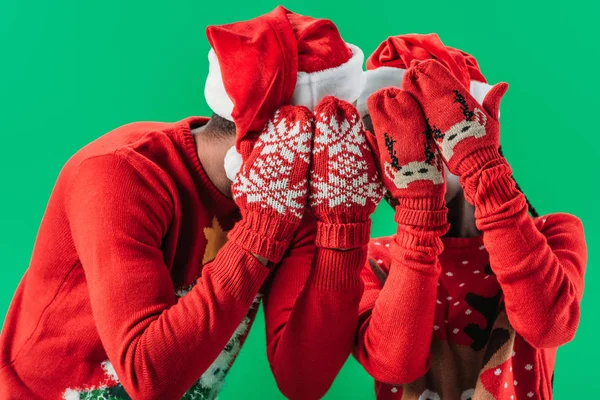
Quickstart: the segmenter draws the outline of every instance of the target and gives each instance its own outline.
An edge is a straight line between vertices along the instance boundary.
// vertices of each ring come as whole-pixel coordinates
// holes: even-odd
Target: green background
[[[26,269],[39,224],[56,177],[65,161],[84,145],[117,126],[136,120],[174,121],[193,114],[208,115],[203,93],[209,47],[203,32],[207,24],[219,24],[252,17],[269,11],[279,3],[267,1],[137,1],[0,0],[0,180],[0,315],[4,316],[18,282]],[[346,41],[356,44],[369,54],[387,35],[438,32],[445,43],[476,55],[489,82],[508,81],[511,86],[502,106],[502,145],[520,184],[541,214],[562,211],[575,214],[583,220],[590,251],[580,329],[574,342],[560,349],[556,374],[556,399],[579,398],[597,383],[598,348],[596,343],[600,295],[596,287],[600,274],[596,266],[600,253],[596,248],[600,228],[597,205],[597,178],[593,178],[597,164],[598,106],[598,6],[589,1],[550,2],[513,0],[472,2],[431,1],[426,2],[376,1],[366,2],[288,1],[285,6],[298,13],[329,18],[336,22]],[[265,355],[263,319],[260,315],[240,356],[228,378],[221,399],[281,399],[269,370]],[[373,399],[372,381],[354,360],[350,360],[327,395],[328,399]],[[390,211],[381,207],[374,218],[374,235],[391,234],[394,230]]]

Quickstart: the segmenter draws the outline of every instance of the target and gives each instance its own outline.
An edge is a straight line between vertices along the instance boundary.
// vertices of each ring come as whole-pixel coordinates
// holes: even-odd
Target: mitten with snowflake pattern
[[[321,101],[315,109],[315,132],[312,167],[310,175],[310,204],[313,212],[318,220],[316,241],[318,246],[328,248],[347,249],[360,247],[368,243],[370,231],[370,216],[374,211],[383,194],[383,190],[378,174],[375,160],[367,141],[361,117],[355,107],[348,102],[329,96]]]
[[[282,106],[266,124],[249,156],[245,158],[243,166],[232,185],[232,193],[243,217],[229,233],[229,238],[237,243],[244,249],[275,263],[280,261],[299,225],[303,216],[308,194],[308,178],[314,126],[314,117],[306,107],[294,106]]]

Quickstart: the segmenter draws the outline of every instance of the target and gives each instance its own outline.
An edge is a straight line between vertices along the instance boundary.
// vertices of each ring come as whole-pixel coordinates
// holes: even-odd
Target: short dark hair
[[[207,132],[215,136],[223,137],[236,135],[236,128],[235,123],[224,118],[216,114],[213,114],[210,119],[207,125]]]

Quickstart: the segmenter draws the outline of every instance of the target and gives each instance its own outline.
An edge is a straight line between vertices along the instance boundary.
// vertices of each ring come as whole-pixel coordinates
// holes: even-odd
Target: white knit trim
[[[76,390],[72,389],[67,389],[63,394],[62,398],[64,399],[62,400],[80,400],[80,392]]]
[[[352,51],[352,56],[347,62],[337,67],[327,69],[311,73],[302,72],[298,72],[296,85],[292,99],[292,104],[305,106],[313,111],[319,101],[325,97],[330,95],[351,103],[357,100],[364,88],[365,80],[363,69],[364,54],[360,48],[346,42],[347,47]]]
[[[484,82],[475,81],[471,81],[470,88],[470,93],[481,106],[488,92],[494,87]]]
[[[357,108],[361,115],[368,114],[367,101],[369,96],[379,90],[388,87],[400,87],[405,73],[406,69],[385,66],[370,70],[364,73],[366,81],[363,91],[357,101]],[[471,81],[470,88],[470,93],[480,105],[482,104],[485,97],[493,86],[483,82],[475,81]]]
[[[213,49],[208,52],[209,70],[205,85],[205,99],[210,109],[216,114],[230,121],[234,121],[231,115],[234,106],[225,89],[217,57]]]
[[[109,383],[112,386],[119,383],[119,379],[113,366],[109,359],[101,363],[101,367],[103,370],[105,375],[105,379],[100,385],[96,386],[90,386],[78,388],[68,388],[63,392],[62,399],[65,400],[82,400],[82,394],[84,395],[83,399],[87,399],[89,392],[102,390],[106,390],[109,386]]]
[[[109,360],[107,360],[103,362],[102,361],[101,366],[105,373],[105,375],[117,383],[120,382],[113,365]]]
[[[312,110],[323,97],[330,95],[349,102],[355,102],[363,90],[365,79],[362,67],[364,59],[364,55],[361,49],[351,44],[346,43],[352,54],[351,58],[345,63],[337,67],[311,73],[298,72],[296,84],[292,98],[291,105],[303,105]],[[233,121],[231,114],[233,110],[234,104],[225,89],[216,53],[211,49],[208,54],[209,70],[205,86],[205,98],[210,109],[218,115],[228,120]]]
[[[224,166],[226,174],[229,180],[233,182],[241,168],[243,161],[241,155],[237,151],[235,146],[232,146],[227,152],[224,159]]]
[[[367,103],[368,97],[380,89],[388,87],[401,87],[402,79],[406,70],[398,68],[383,66],[372,70],[364,71],[365,83],[364,89],[360,95],[357,102],[357,110],[363,115],[368,114]]]

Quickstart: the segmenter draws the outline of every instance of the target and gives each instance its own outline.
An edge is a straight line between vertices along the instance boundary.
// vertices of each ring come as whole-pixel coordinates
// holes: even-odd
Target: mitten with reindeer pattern
[[[410,68],[404,76],[402,87],[411,94],[419,102],[426,117],[431,125],[433,137],[450,171],[459,177],[468,201],[473,203],[480,177],[483,170],[501,166],[503,170],[509,169],[505,159],[500,155],[500,126],[498,120],[500,102],[508,87],[507,83],[499,83],[488,92],[482,104],[478,103],[469,92],[446,67],[434,60],[427,60]]]
[[[368,244],[370,233],[370,217],[383,195],[383,190],[377,169],[376,162],[366,138],[366,133],[360,115],[354,106],[347,102],[328,95],[315,107],[315,133],[310,188],[310,206],[318,221],[316,243],[321,247],[340,249],[357,248]]]
[[[388,88],[379,91],[370,96],[367,103],[378,148],[380,168],[384,183],[392,198],[398,201],[395,218],[398,225],[396,234],[390,243],[375,242],[370,255],[374,255],[381,251],[389,254],[389,262],[379,255],[369,260],[370,269],[381,281],[382,287],[375,298],[366,301],[372,305],[372,312],[359,331],[356,356],[367,370],[381,371],[380,379],[387,382],[406,383],[411,382],[425,375],[431,364],[430,352],[436,308],[436,296],[441,267],[438,257],[444,248],[441,238],[448,230],[443,163],[431,138],[431,132],[419,105],[411,95],[397,88]],[[365,280],[366,285],[366,299],[369,294],[369,280]],[[392,397],[399,389],[394,387],[390,393]],[[373,343],[377,343],[376,350],[372,353]],[[387,270],[381,269],[384,264],[388,265]]]
[[[445,187],[442,162],[431,136],[431,131],[418,103],[409,93],[397,88],[387,88],[374,93],[368,100],[368,106],[379,149],[380,165],[384,183],[393,198],[399,202],[396,212],[396,220],[400,223],[418,226],[440,226],[446,224],[446,210],[444,197]]]
[[[285,106],[280,108],[266,124],[232,185],[232,194],[240,210],[242,217],[229,234],[229,238],[237,243],[243,248],[272,262],[279,262],[301,222],[306,205],[308,194],[308,178],[314,126],[313,114],[306,107],[292,106]]]

